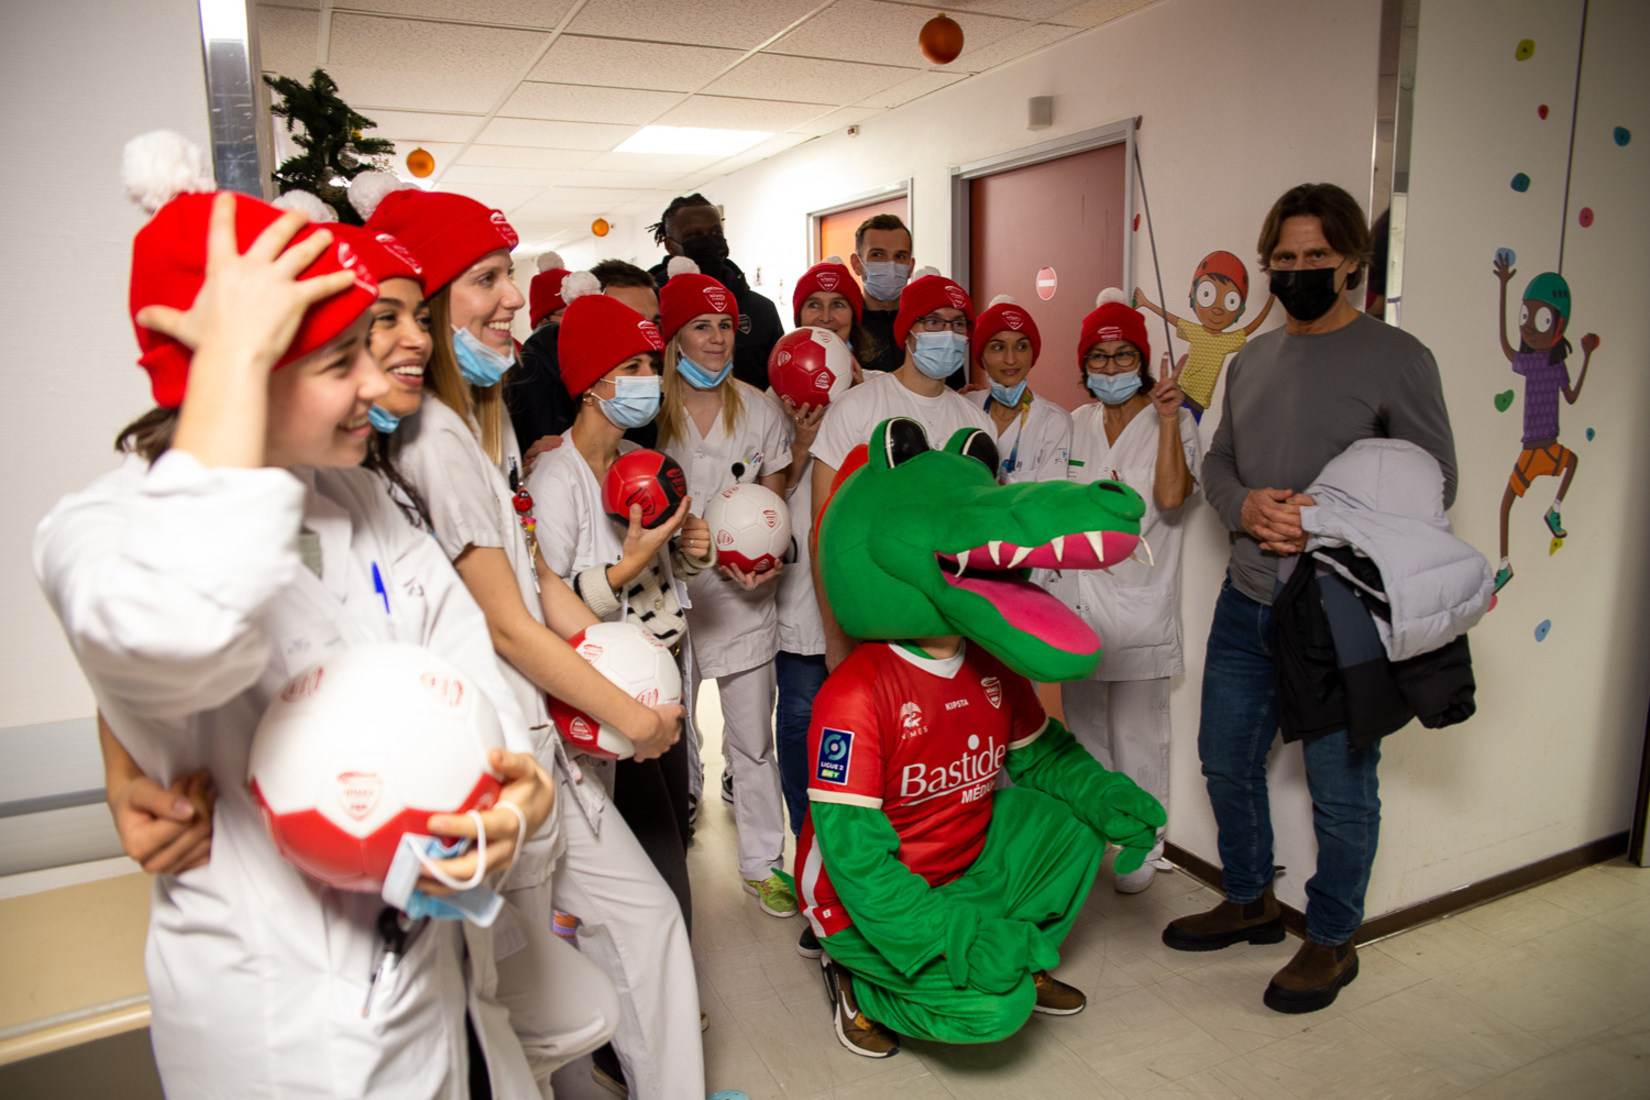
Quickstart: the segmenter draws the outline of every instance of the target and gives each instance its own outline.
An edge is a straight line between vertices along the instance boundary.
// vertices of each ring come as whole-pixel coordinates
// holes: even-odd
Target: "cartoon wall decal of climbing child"
[[[1500,315],[1498,333],[1503,351],[1515,373],[1525,377],[1522,448],[1504,492],[1500,513],[1500,558],[1494,586],[1498,593],[1514,576],[1509,559],[1509,522],[1514,500],[1523,497],[1537,477],[1562,475],[1556,496],[1543,518],[1558,547],[1567,535],[1559,514],[1578,467],[1578,457],[1559,442],[1559,396],[1572,406],[1578,400],[1598,337],[1590,332],[1580,340],[1585,358],[1573,382],[1566,362],[1572,346],[1565,335],[1570,327],[1572,303],[1568,282],[1557,272],[1544,272],[1533,278],[1524,292],[1518,325],[1518,350],[1507,339],[1507,285],[1516,274],[1509,257],[1498,254],[1492,268],[1500,283]]]
[[[1242,260],[1228,251],[1214,251],[1203,258],[1193,276],[1188,302],[1196,320],[1183,319],[1153,304],[1137,286],[1133,296],[1139,307],[1163,317],[1175,326],[1179,336],[1190,346],[1180,383],[1190,409],[1198,420],[1210,404],[1225,358],[1239,350],[1266,319],[1275,299],[1270,294],[1260,314],[1245,327],[1228,330],[1244,313],[1249,286],[1248,275]]]

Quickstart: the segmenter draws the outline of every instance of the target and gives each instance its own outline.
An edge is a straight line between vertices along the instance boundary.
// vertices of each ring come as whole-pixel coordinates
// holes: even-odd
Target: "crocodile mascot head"
[[[868,445],[854,448],[839,471],[815,533],[815,549],[830,606],[841,627],[854,638],[888,640],[961,635],[976,640],[1016,672],[1044,683],[1081,679],[1094,670],[1101,656],[1101,641],[1076,613],[1029,580],[1030,569],[1103,569],[1128,558],[1138,543],[1144,503],[1135,491],[1117,483],[1028,482],[1005,487],[996,483],[997,448],[987,432],[963,428],[936,451],[918,422],[897,416],[878,425]]]

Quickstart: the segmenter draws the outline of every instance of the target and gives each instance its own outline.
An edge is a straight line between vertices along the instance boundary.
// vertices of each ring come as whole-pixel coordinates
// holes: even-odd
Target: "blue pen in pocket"
[[[386,615],[392,615],[388,594],[378,564],[373,562],[371,568],[374,590],[382,602]]]

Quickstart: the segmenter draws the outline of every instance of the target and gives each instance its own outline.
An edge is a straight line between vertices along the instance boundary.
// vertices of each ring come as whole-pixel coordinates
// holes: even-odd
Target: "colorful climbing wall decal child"
[[[1498,332],[1502,348],[1515,373],[1524,377],[1523,427],[1522,448],[1509,479],[1500,510],[1500,559],[1494,586],[1498,593],[1513,577],[1509,556],[1510,515],[1515,500],[1523,497],[1537,477],[1562,475],[1556,496],[1543,518],[1553,537],[1550,554],[1557,550],[1567,536],[1559,514],[1578,467],[1578,457],[1559,442],[1559,397],[1573,405],[1580,396],[1592,354],[1600,340],[1590,332],[1582,338],[1583,364],[1573,381],[1566,361],[1572,348],[1566,334],[1570,326],[1572,303],[1569,285],[1561,274],[1546,271],[1533,278],[1524,292],[1518,327],[1519,342],[1516,351],[1507,338],[1507,285],[1517,273],[1504,256],[1497,256],[1493,270],[1500,283],[1500,320]]]
[[[1269,295],[1262,312],[1247,326],[1228,330],[1245,312],[1249,283],[1244,263],[1233,253],[1215,250],[1202,259],[1193,277],[1188,301],[1196,320],[1183,319],[1153,304],[1137,286],[1133,295],[1140,308],[1147,309],[1172,323],[1181,338],[1190,345],[1180,383],[1190,409],[1198,420],[1209,406],[1226,357],[1238,351],[1265,320],[1275,299]]]

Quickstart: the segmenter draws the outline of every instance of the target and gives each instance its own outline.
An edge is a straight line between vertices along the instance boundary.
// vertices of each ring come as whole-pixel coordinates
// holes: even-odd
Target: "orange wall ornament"
[[[961,27],[946,15],[940,14],[926,22],[920,31],[918,42],[922,54],[933,64],[945,65],[956,59],[964,47],[964,35]]]

